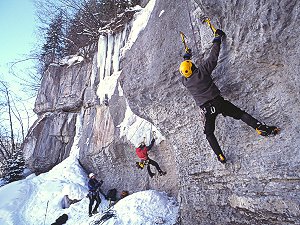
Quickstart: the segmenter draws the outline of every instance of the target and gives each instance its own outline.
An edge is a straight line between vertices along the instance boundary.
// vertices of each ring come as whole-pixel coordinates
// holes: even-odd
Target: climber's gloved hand
[[[191,49],[187,49],[186,52],[183,57],[185,61],[186,60],[190,60],[192,56],[192,50]]]
[[[221,43],[221,41],[222,37],[226,35],[222,30],[219,29],[218,28],[214,34],[215,37],[212,42],[215,43]]]
[[[222,30],[218,29],[217,29],[214,35],[215,37],[219,36],[222,37],[226,35]]]

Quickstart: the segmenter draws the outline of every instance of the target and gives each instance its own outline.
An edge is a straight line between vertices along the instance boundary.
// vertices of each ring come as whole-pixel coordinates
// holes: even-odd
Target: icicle
[[[73,144],[70,151],[70,155],[69,157],[74,159],[78,159],[79,157],[79,150],[80,152],[79,145],[80,138],[82,135],[82,130],[83,118],[83,114],[84,110],[82,109],[80,113],[77,113],[76,124],[76,130],[74,138]]]
[[[117,72],[119,69],[119,57],[121,45],[121,38],[122,34],[118,33],[120,34],[116,34],[115,39],[114,51],[113,58],[113,72]]]
[[[90,86],[93,87],[94,87],[94,85],[96,80],[97,70],[98,72],[97,59],[98,55],[96,56],[94,56],[93,61],[92,68],[92,72],[90,80],[91,82]]]
[[[165,138],[159,131],[156,127],[146,120],[140,117],[139,117],[132,112],[127,102],[126,103],[126,109],[125,116],[123,120],[117,127],[119,127],[120,131],[120,137],[125,136],[126,136],[127,140],[134,144],[136,147],[146,136],[146,144],[150,144],[152,132],[155,131],[157,139],[156,143],[160,143],[163,140],[165,140]]]
[[[126,29],[122,32],[115,35],[109,34],[107,38],[101,35],[99,39],[98,50],[98,65],[100,70],[99,73],[100,78],[100,82],[97,89],[97,94],[100,100],[100,104],[106,104],[107,106],[108,101],[111,97],[113,95],[114,91],[118,84],[118,79],[120,75],[121,71],[119,71],[120,57],[120,50],[126,42],[122,39],[126,37]]]
[[[110,76],[111,74],[112,55],[112,53],[115,47],[114,44],[114,36],[112,34],[108,34],[107,49],[106,59],[105,68],[105,76]]]
[[[107,45],[107,37],[101,35],[99,38],[98,45],[98,54],[97,65],[99,69],[100,81],[100,83],[103,78],[104,80],[105,75],[105,65],[106,61]]]

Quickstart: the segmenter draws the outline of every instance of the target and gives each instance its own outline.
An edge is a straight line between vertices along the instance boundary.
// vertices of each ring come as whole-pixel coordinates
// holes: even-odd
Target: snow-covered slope
[[[108,207],[109,203],[105,200],[104,196],[101,196],[102,200],[98,214],[88,218],[88,207],[89,201],[86,197],[88,192],[87,187],[87,176],[78,161],[78,156],[79,150],[78,145],[78,141],[82,133],[82,117],[79,113],[76,124],[76,134],[73,146],[69,157],[48,172],[38,176],[32,175],[23,180],[8,184],[0,188],[0,225],[30,225],[49,224],[54,223],[57,218],[63,214],[68,214],[69,218],[66,224],[77,224],[84,225],[95,224],[95,221],[99,220]],[[165,224],[174,224],[177,218],[178,210],[178,205],[174,198],[168,197],[166,193],[150,190],[132,194],[116,203],[111,209],[114,210],[115,217],[103,224],[126,224],[131,225],[150,224],[162,222]],[[68,195],[70,199],[76,199],[81,201],[71,205],[68,209],[62,209],[62,200],[64,195]]]
[[[107,209],[109,204],[102,195],[102,203],[100,204],[99,213],[92,217],[88,217],[88,208],[89,200],[85,197],[87,193],[86,185],[87,181],[85,174],[78,163],[73,161],[68,158],[48,172],[37,176],[32,175],[26,179],[8,184],[0,188],[0,225],[30,225],[49,224],[54,223],[57,218],[63,214],[68,214],[69,218],[66,224],[76,224],[85,225],[94,224],[100,219]],[[111,208],[116,216],[105,222],[104,224],[134,225],[162,223],[171,225],[176,223],[178,212],[178,205],[174,198],[168,197],[166,193],[159,192],[154,190],[150,190],[135,193],[126,197],[118,202]],[[64,195],[68,195],[72,199],[82,199],[78,202],[66,209],[62,209],[61,202]]]

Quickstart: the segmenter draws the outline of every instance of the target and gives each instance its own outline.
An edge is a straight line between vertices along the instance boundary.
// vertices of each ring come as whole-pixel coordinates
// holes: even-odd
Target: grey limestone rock
[[[52,67],[45,76],[37,99],[35,111],[39,116],[39,120],[30,133],[25,144],[28,165],[42,173],[41,167],[49,169],[68,155],[74,138],[76,114],[82,113],[82,124],[83,134],[79,141],[80,151],[79,160],[87,172],[92,171],[105,181],[102,188],[135,191],[150,189],[157,189],[178,197],[180,205],[179,223],[184,225],[241,224],[277,225],[300,224],[300,170],[299,137],[300,129],[299,34],[299,18],[300,2],[296,0],[266,1],[170,0],[157,0],[147,25],[133,45],[121,60],[120,69],[122,73],[117,81],[124,93],[120,95],[118,86],[109,100],[109,105],[105,106],[96,95],[99,72],[95,67],[95,59],[71,66]],[[207,25],[201,23],[199,17],[204,15],[209,16],[215,27],[223,29],[227,34],[222,44],[218,65],[212,75],[223,96],[261,121],[273,125],[281,127],[281,134],[272,138],[264,138],[242,122],[221,115],[217,117],[215,134],[228,160],[227,164],[223,165],[218,162],[203,133],[204,117],[192,98],[179,81],[180,75],[178,70],[183,54],[183,47],[179,34],[180,30],[186,34],[189,47],[193,50],[193,60],[201,60],[207,56],[213,36]],[[134,165],[137,160],[130,138],[120,137],[120,124],[125,118],[127,103],[136,115],[150,122],[164,135],[165,139],[154,147],[150,157],[158,161],[162,168],[168,172],[166,176],[150,179],[145,171],[138,171]]]
[[[172,147],[172,154],[178,170],[181,202],[181,224],[300,224],[299,193],[300,182],[299,173],[299,121],[299,35],[299,1],[247,1],[166,1],[157,1],[147,26],[126,56],[123,66],[124,77],[122,86],[131,108],[137,114],[153,122],[168,139]],[[205,24],[201,24],[199,17],[204,15],[209,16],[215,27],[223,29],[227,35],[223,42],[218,64],[213,76],[224,97],[263,122],[281,127],[281,133],[273,138],[265,138],[257,135],[254,130],[241,122],[220,115],[217,119],[215,134],[228,159],[228,163],[224,166],[218,162],[203,133],[203,116],[191,97],[178,80],[180,76],[178,69],[183,53],[183,46],[180,39],[179,30],[186,34],[189,47],[194,51],[194,61],[205,57],[213,37],[211,31]]]

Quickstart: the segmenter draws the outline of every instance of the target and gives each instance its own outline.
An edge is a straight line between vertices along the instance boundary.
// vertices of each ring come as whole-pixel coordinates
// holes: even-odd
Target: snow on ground
[[[134,225],[140,224],[147,225],[159,224],[172,225],[176,223],[179,208],[177,203],[174,198],[168,197],[166,193],[163,193],[152,190],[147,190],[149,191],[144,191],[135,193],[121,200],[115,205],[112,208],[113,211],[116,217],[112,218],[105,223],[107,225],[131,224]],[[95,221],[99,220],[102,215],[100,214],[95,216]]]
[[[35,176],[34,174],[30,175],[24,180],[14,182],[0,187],[0,225],[35,225],[50,224],[54,223],[57,218],[63,214],[67,214],[69,218],[66,224],[73,225],[87,225],[96,224],[108,208],[109,203],[101,196],[102,202],[99,208],[100,213],[88,218],[88,207],[89,201],[86,197],[88,192],[87,187],[87,175],[79,164],[78,159],[79,151],[78,142],[82,133],[82,116],[83,112],[77,115],[76,126],[76,133],[71,151],[69,157],[48,172]],[[112,208],[116,217],[107,220],[103,225],[137,225],[158,224],[162,223],[168,225],[174,224],[177,218],[179,208],[174,198],[168,197],[166,193],[158,192],[153,190],[149,190],[135,193],[126,197],[115,204]],[[81,201],[71,205],[68,209],[62,209],[62,199],[66,194],[72,200],[76,199]]]
[[[0,225],[37,225],[54,223],[57,218],[64,213],[68,214],[69,218],[66,224],[73,225],[86,225],[95,224],[95,221],[99,220],[108,207],[108,202],[101,195],[102,201],[99,209],[100,213],[88,218],[88,208],[89,200],[85,197],[87,193],[87,180],[86,175],[78,163],[74,159],[68,158],[48,172],[37,176],[31,175],[26,179],[8,184],[0,188]],[[116,216],[102,224],[111,225],[138,225],[157,224],[162,223],[166,225],[171,225],[175,223],[178,215],[178,205],[174,198],[169,197],[164,193],[152,190],[133,193],[118,202],[112,208]],[[68,195],[72,199],[81,199],[81,201],[71,205],[70,208],[62,209],[61,202],[64,195]]]
[[[0,224],[3,225],[9,225],[22,224],[23,222],[22,215],[20,215],[20,210],[23,206],[27,199],[30,194],[31,191],[29,183],[25,180],[21,180],[23,181],[17,181],[6,185],[1,187],[0,190]]]
[[[159,15],[159,17],[163,16],[161,15],[166,11],[162,10]]]
[[[69,55],[71,56],[67,56],[60,60],[59,65],[63,66],[65,65],[69,66],[77,64],[83,61],[85,59],[81,56],[75,55]]]

